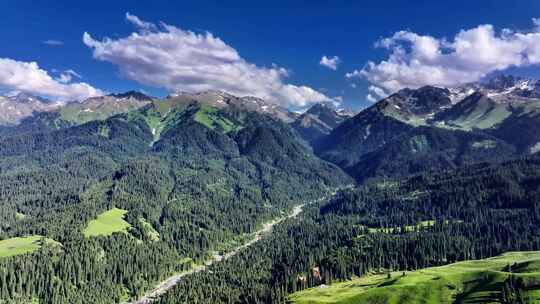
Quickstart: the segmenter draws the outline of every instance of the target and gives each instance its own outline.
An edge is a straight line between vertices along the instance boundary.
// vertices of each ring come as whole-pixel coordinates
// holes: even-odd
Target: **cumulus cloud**
[[[352,71],[354,72],[347,72],[345,75],[346,79],[347,78],[361,77],[361,71],[357,70]]]
[[[328,68],[335,71],[341,62],[340,58],[338,56],[328,57],[325,54],[321,59],[319,63],[319,64]]]
[[[59,40],[54,40],[50,39],[52,40],[47,40],[43,41],[43,43],[51,46],[60,46],[64,45],[64,42]]]
[[[126,13],[126,18],[140,30],[124,38],[96,40],[86,31],[83,36],[83,42],[92,49],[94,58],[117,65],[120,71],[125,77],[146,85],[165,88],[170,91],[187,91],[222,90],[240,96],[251,95],[266,99],[273,102],[288,106],[304,106],[310,103],[331,100],[326,95],[309,87],[285,83],[288,73],[286,69],[273,65],[269,67],[261,67],[244,60],[235,49],[211,33],[196,33],[163,23],[158,26],[141,20],[135,16]]]
[[[81,100],[92,96],[103,95],[102,91],[91,86],[83,82],[75,83],[63,83],[50,76],[48,72],[40,68],[36,62],[24,62],[6,58],[0,58],[0,87],[5,89],[25,92],[47,96],[56,98],[60,100]]]
[[[375,102],[388,96],[388,94],[382,88],[372,85],[371,84],[368,88],[368,94],[366,97],[367,100],[371,102]]]
[[[374,103],[378,101],[378,99],[371,94],[368,93],[366,96],[366,99],[370,102]]]
[[[370,90],[370,94],[382,96],[380,90],[384,91],[383,95],[406,87],[415,88],[426,85],[453,86],[476,81],[495,71],[501,71],[511,67],[520,67],[534,65],[540,63],[540,19],[533,19],[534,27],[527,31],[515,31],[508,29],[503,29],[498,33],[491,24],[481,25],[474,28],[461,31],[450,40],[415,33],[408,31],[400,31],[390,37],[382,39],[376,43],[376,47],[387,49],[389,53],[388,58],[377,63],[369,61],[364,68],[347,73],[345,77],[350,78],[358,77],[367,79],[376,89]]]

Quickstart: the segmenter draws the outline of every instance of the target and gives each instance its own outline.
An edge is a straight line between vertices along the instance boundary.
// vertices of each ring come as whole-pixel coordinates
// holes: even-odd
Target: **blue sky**
[[[59,77],[62,71],[75,70],[82,78],[73,77],[73,82],[83,81],[93,87],[108,92],[113,92],[140,89],[153,95],[162,96],[173,89],[160,87],[156,83],[126,76],[124,62],[117,54],[94,59],[95,49],[83,43],[83,33],[87,32],[99,43],[105,36],[115,40],[127,37],[138,29],[125,19],[127,12],[157,26],[160,21],[180,29],[191,31],[201,35],[208,31],[238,53],[248,65],[271,69],[273,64],[288,70],[287,75],[278,76],[282,84],[291,84],[296,88],[306,86],[330,98],[341,96],[346,106],[356,108],[368,106],[371,102],[366,99],[370,86],[381,88],[387,93],[411,81],[405,80],[396,85],[386,81],[372,81],[379,75],[372,71],[369,76],[346,78],[345,74],[361,70],[369,60],[376,64],[387,59],[394,49],[375,48],[374,44],[381,38],[390,37],[401,30],[451,41],[462,30],[473,29],[483,24],[491,24],[497,33],[503,28],[530,32],[533,26],[532,19],[540,16],[540,1],[368,1],[334,1],[331,5],[324,1],[236,1],[144,1],[36,1],[17,0],[0,2],[0,33],[4,42],[0,48],[0,58],[7,58],[20,62],[35,62],[52,77]],[[480,64],[481,74],[505,71],[524,76],[540,77],[540,71],[535,63],[514,65],[509,63],[494,71]],[[318,64],[323,55],[339,57],[341,63],[333,70]],[[50,45],[43,42],[49,40],[60,41],[63,45]],[[298,107],[305,103],[292,101],[286,105]],[[3,82],[4,89],[13,89]],[[278,92],[276,98],[286,93]],[[395,43],[404,42],[400,37]],[[241,87],[242,92],[250,87]],[[443,77],[442,81],[453,81]]]

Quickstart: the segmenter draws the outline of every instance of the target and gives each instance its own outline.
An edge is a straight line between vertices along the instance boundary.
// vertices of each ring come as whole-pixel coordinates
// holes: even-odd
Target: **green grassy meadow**
[[[228,132],[234,131],[242,127],[235,125],[235,123],[224,117],[220,115],[218,109],[210,106],[205,105],[201,105],[201,107],[195,114],[194,120],[204,125],[209,128],[214,129],[218,128],[225,133],[230,133]]]
[[[0,240],[0,258],[8,257],[18,255],[34,252],[41,248],[44,243],[51,244],[60,244],[55,241],[51,239],[45,238],[39,235],[35,235],[31,236],[10,238],[5,240]]]
[[[525,303],[540,303],[540,252],[511,252],[496,257],[480,260],[460,262],[444,266],[428,268],[411,272],[392,272],[389,278],[387,273],[373,274],[367,276],[325,286],[316,287],[292,294],[289,299],[293,304],[327,304],[386,303],[390,304],[435,303],[502,303],[504,283],[511,276],[521,282],[522,289],[521,293]]]
[[[124,216],[127,212],[126,210],[115,208],[102,213],[95,219],[89,222],[84,232],[85,237],[102,236],[109,236],[113,234],[118,232],[122,233],[126,233],[131,226],[129,223],[124,220]]]

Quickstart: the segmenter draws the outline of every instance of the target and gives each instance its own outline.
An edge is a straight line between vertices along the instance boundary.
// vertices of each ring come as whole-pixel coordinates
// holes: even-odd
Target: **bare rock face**
[[[345,110],[340,110],[330,103],[317,103],[302,114],[294,121],[292,125],[305,140],[311,143],[328,134],[335,128],[348,118],[353,116],[354,114]]]
[[[0,96],[0,125],[15,125],[25,118],[34,115],[32,113],[53,111],[58,109],[64,104],[57,102],[53,102],[44,98],[25,93],[20,93],[16,95],[4,97]]]

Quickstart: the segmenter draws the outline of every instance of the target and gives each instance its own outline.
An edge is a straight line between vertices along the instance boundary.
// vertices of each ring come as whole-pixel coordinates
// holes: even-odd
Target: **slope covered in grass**
[[[101,214],[94,220],[90,221],[84,232],[85,237],[100,236],[108,236],[114,233],[119,232],[127,232],[131,225],[124,220],[124,216],[128,211],[120,209],[114,208]]]
[[[60,244],[55,241],[51,239],[45,238],[39,235],[32,235],[34,236],[18,237],[11,238],[4,240],[0,241],[0,258],[2,258],[34,252],[41,248],[43,244]]]
[[[209,128],[213,129],[217,129],[222,131],[226,133],[240,129],[241,127],[222,115],[220,115],[219,109],[209,106],[205,105],[201,105],[200,109],[195,113],[194,120],[204,125]]]
[[[294,303],[300,304],[335,303],[404,303],[499,303],[512,296],[521,298],[526,303],[537,303],[540,299],[540,274],[539,270],[540,262],[540,252],[510,252],[497,257],[480,260],[461,262],[439,267],[433,267],[411,272],[398,272],[375,274],[328,286],[323,285],[293,294],[289,299]],[[508,287],[513,284],[513,289]]]
[[[462,101],[450,108],[437,114],[436,119],[436,125],[443,127],[456,128],[469,131],[475,129],[488,129],[493,127],[502,122],[512,114],[508,104],[498,103],[481,93],[476,93],[469,96]]]

